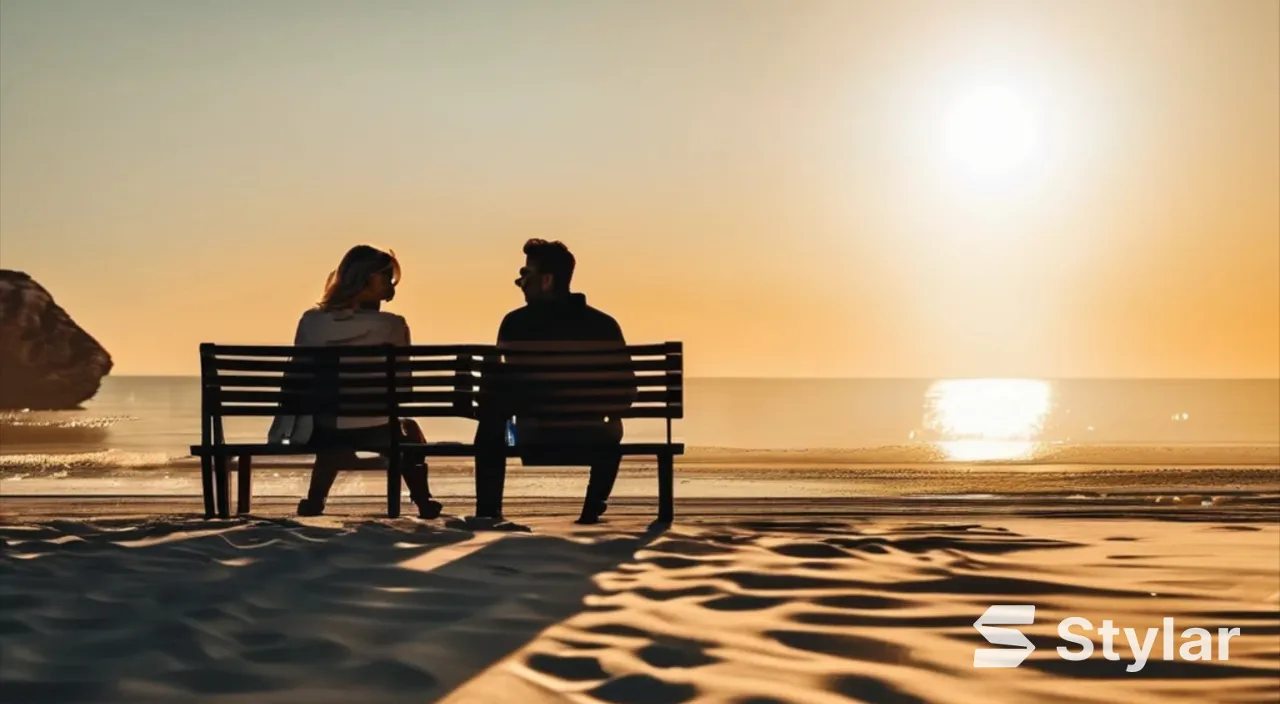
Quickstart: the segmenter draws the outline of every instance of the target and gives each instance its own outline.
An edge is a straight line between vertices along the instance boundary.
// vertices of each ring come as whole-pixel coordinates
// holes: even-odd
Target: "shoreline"
[[[1251,493],[1280,492],[1280,470],[1273,467],[1094,467],[1064,466],[942,468],[920,467],[809,467],[689,466],[676,465],[675,490],[676,499],[743,497],[818,498],[892,497],[919,495],[1024,494],[1097,495],[1138,492],[1156,495]],[[201,496],[200,472],[193,469],[161,472],[150,470],[102,473],[89,470],[0,479],[0,502],[37,495],[84,495]],[[580,497],[588,474],[585,468],[526,468],[509,467],[506,488],[507,496]],[[253,496],[298,496],[305,491],[310,469],[296,466],[286,468],[255,467]],[[443,499],[468,499],[474,495],[474,474],[471,466],[431,466],[431,491]],[[616,498],[643,498],[656,496],[656,468],[652,465],[623,465],[613,493]],[[385,496],[385,475],[381,470],[342,471],[332,493],[334,497]],[[233,491],[238,479],[232,470]]]
[[[813,467],[762,472],[750,467],[695,467],[683,471],[677,466],[675,492],[678,515],[701,503],[759,502],[766,517],[770,502],[859,505],[901,501],[917,506],[930,499],[968,500],[967,511],[990,505],[1046,502],[1075,506],[1120,501],[1133,508],[1176,506],[1191,511],[1243,501],[1256,502],[1280,495],[1280,472],[1273,468],[1153,468],[1091,469],[1046,467],[960,470],[927,468],[821,469]],[[69,476],[0,480],[0,515],[24,515],[32,505],[51,502],[108,504],[124,510],[134,501],[155,505],[171,504],[187,514],[202,511],[200,475],[197,471],[177,471],[161,476],[146,471],[105,476]],[[585,468],[509,469],[505,493],[508,502],[559,504],[579,501],[588,479]],[[254,471],[253,510],[281,501],[290,505],[304,494],[310,472],[298,468],[280,471],[264,469]],[[453,512],[474,502],[474,476],[470,467],[433,467],[430,479],[433,494]],[[348,471],[340,474],[330,501],[380,505],[385,496],[385,475],[380,471]],[[615,505],[650,505],[657,495],[655,468],[627,466],[621,469],[610,504]],[[231,480],[234,498],[237,480],[233,470]]]
[[[1204,494],[1162,494],[1140,491],[1120,491],[1107,494],[1013,493],[926,494],[889,496],[799,497],[726,496],[677,499],[676,524],[728,518],[750,518],[767,523],[797,516],[842,518],[865,517],[935,520],[985,516],[1017,516],[1026,518],[1139,519],[1226,522],[1269,520],[1280,525],[1280,486],[1270,491],[1241,490]],[[292,515],[298,497],[282,495],[257,495],[250,515],[204,519],[199,495],[52,495],[0,496],[0,525],[59,519],[123,520],[133,518],[154,521],[192,518],[215,526],[272,517],[309,521]],[[409,521],[431,526],[472,512],[473,496],[440,496],[448,502],[440,519],[420,520],[407,511],[398,520],[385,517],[385,497],[346,495],[332,497],[320,521]],[[523,494],[504,498],[504,512],[510,517],[562,518],[566,524],[576,517],[581,501],[577,496],[544,496]],[[650,519],[656,510],[656,499],[649,497],[611,498],[605,522]]]

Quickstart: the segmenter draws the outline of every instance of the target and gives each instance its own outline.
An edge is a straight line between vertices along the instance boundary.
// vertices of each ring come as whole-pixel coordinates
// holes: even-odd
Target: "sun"
[[[1029,102],[1010,86],[997,84],[976,86],[960,95],[948,106],[943,115],[943,150],[947,160],[965,176],[980,179],[1016,176],[1022,172],[1035,155],[1040,139],[1038,119]]]

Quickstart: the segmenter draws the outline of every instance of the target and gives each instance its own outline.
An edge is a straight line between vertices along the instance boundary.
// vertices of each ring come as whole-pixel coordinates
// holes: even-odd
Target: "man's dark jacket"
[[[591,349],[622,347],[626,342],[620,326],[613,317],[587,304],[586,295],[574,293],[560,299],[530,303],[507,314],[500,325],[497,343],[508,363],[538,364],[538,353],[558,348],[573,349],[576,343],[587,343]],[[609,407],[616,411],[629,407],[636,391],[634,371],[624,370],[630,356],[616,354],[612,355],[589,355],[591,362],[611,365],[615,371],[590,375],[601,380],[602,390],[617,390],[619,394],[609,394]],[[501,383],[504,409],[519,414],[533,393],[544,398],[546,393],[557,394],[554,382],[532,379],[524,375],[518,375]],[[597,394],[592,405],[600,406],[607,400]],[[585,362],[589,357],[577,357]]]
[[[595,341],[625,343],[620,326],[612,316],[588,305],[584,294],[574,293],[562,299],[530,303],[507,314],[500,325],[498,336],[498,345],[525,342]]]

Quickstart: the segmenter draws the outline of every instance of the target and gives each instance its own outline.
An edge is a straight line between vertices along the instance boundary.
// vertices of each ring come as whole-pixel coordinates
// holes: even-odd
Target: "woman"
[[[393,300],[401,269],[394,255],[366,245],[359,245],[349,250],[328,280],[322,298],[315,308],[305,312],[299,321],[294,346],[374,345],[381,344],[410,345],[410,330],[403,316],[380,311],[380,302]],[[393,430],[386,419],[373,417],[340,417],[330,419],[332,425],[315,421],[307,442],[318,447],[307,497],[299,502],[297,513],[303,517],[323,514],[326,499],[342,464],[354,459],[355,448],[384,445],[390,442]],[[402,475],[421,518],[436,518],[443,506],[430,497],[425,459],[413,457],[402,470]],[[424,442],[423,434],[415,421],[405,419],[395,430],[405,442]],[[271,434],[277,435],[281,432],[274,426]]]

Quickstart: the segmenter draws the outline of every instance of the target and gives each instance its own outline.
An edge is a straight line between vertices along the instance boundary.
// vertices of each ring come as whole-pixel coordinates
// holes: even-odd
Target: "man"
[[[481,406],[476,438],[476,516],[483,519],[502,520],[502,498],[506,467],[506,421],[515,416],[518,447],[525,465],[590,464],[590,477],[579,524],[597,523],[606,508],[622,458],[618,449],[624,430],[615,414],[629,407],[636,394],[636,378],[628,356],[616,351],[627,343],[615,318],[588,305],[584,294],[570,292],[576,260],[564,243],[532,239],[524,245],[525,262],[515,283],[523,292],[527,304],[507,314],[500,325],[497,341],[502,360],[488,383],[492,393]],[[598,366],[603,371],[556,372],[555,365],[575,362]],[[571,449],[575,444],[583,449],[575,455]],[[574,355],[554,354],[574,350]]]

